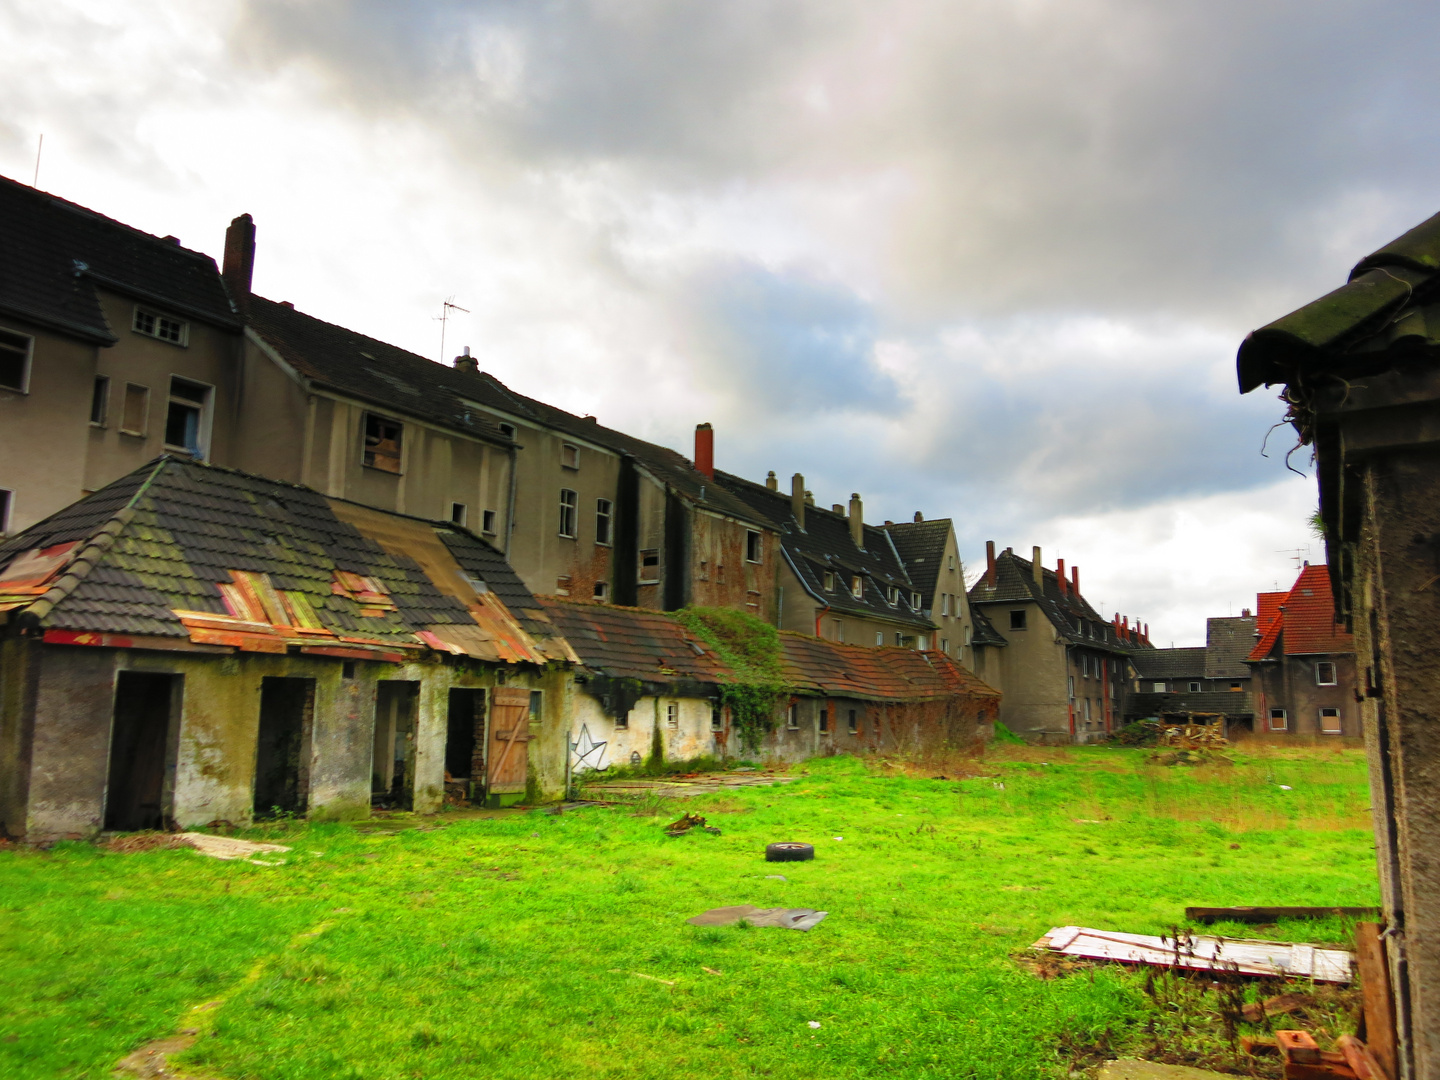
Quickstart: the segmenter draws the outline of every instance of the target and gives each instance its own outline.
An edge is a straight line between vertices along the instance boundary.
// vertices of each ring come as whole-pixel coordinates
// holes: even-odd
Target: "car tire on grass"
[[[814,856],[814,849],[812,845],[804,843],[788,842],[780,842],[767,844],[765,856],[768,862],[795,862],[812,860]]]

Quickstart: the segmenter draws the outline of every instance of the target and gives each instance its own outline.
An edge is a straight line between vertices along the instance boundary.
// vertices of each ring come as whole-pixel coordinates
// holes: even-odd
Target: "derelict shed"
[[[555,769],[529,761],[529,744],[543,733],[545,717],[565,708],[564,674],[549,660],[567,657],[544,616],[495,551],[456,527],[355,507],[297,486],[168,456],[149,464],[0,545],[0,820],[6,833],[36,840],[88,836],[100,830],[246,821],[278,810],[330,818],[364,817],[375,800],[435,810],[445,795],[448,742],[456,729],[470,756],[463,794],[518,797],[529,786],[563,789],[563,752]],[[492,782],[489,740],[497,729],[506,733],[507,782]]]

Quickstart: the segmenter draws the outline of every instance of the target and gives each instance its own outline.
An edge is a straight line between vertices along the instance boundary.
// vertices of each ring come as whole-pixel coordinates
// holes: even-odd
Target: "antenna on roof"
[[[1277,549],[1277,553],[1286,554],[1291,558],[1295,560],[1297,570],[1301,569],[1302,564],[1309,555],[1309,546],[1293,549]]]
[[[38,140],[36,160],[32,188],[38,188],[38,175],[40,167],[41,155],[43,148],[43,133],[41,133]]]
[[[442,328],[440,346],[440,362],[445,364],[445,339],[447,322],[452,311],[470,313],[470,311],[454,303],[455,296],[451,295],[442,302],[442,315],[434,318],[442,323]]]

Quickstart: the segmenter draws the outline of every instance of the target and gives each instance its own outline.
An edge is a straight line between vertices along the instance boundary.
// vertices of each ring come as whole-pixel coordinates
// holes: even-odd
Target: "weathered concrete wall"
[[[583,762],[572,762],[578,772],[632,765],[632,754],[638,754],[641,762],[649,761],[653,753],[657,730],[664,759],[668,761],[682,761],[704,756],[722,756],[724,739],[712,730],[712,704],[708,699],[664,696],[639,698],[629,712],[626,726],[619,726],[594,697],[577,688],[574,693],[574,709],[570,737],[572,743],[582,740],[582,726],[592,742],[606,742],[603,753],[596,753]],[[677,724],[669,726],[667,707],[671,704],[677,705]]]
[[[21,837],[25,833],[36,690],[38,682],[40,650],[36,642],[13,639],[0,639],[0,837]]]
[[[1035,604],[1028,602],[986,604],[984,610],[992,624],[1008,643],[1007,647],[997,649],[1001,678],[999,684],[989,681],[1003,694],[999,718],[1011,731],[1028,739],[1047,743],[1071,741],[1068,699],[1068,663],[1065,647],[1057,641],[1054,627]],[[1026,630],[1011,630],[1009,614],[1013,609],[1026,611]]]
[[[26,827],[26,839],[42,841],[90,836],[98,832],[103,824],[115,677],[119,669],[118,654],[110,650],[48,646],[41,650],[39,680],[36,691]]]
[[[699,606],[737,608],[774,625],[778,618],[776,585],[781,557],[778,534],[702,511],[691,515],[691,568],[690,603]],[[747,534],[751,532],[760,533],[760,560],[747,560]]]

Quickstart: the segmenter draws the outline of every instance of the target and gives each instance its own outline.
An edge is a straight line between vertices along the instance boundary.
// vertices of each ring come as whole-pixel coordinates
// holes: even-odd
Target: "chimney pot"
[[[811,506],[815,505],[813,492],[807,489],[804,493],[805,502],[807,506]]]
[[[778,481],[774,470],[770,470],[767,475],[765,486],[769,491],[778,491]]]
[[[917,523],[924,521],[923,515],[921,511],[917,510],[914,514],[913,521]]]
[[[713,480],[715,472],[714,465],[714,435],[712,425],[707,422],[698,424],[695,431],[695,468],[708,479]]]
[[[863,504],[859,493],[852,493],[849,504],[849,524],[852,541],[857,548],[864,549]]]
[[[996,561],[995,542],[991,540],[986,540],[986,559],[987,567],[985,577],[986,586],[993,589],[996,584]]]
[[[234,218],[226,232],[222,269],[222,277],[233,301],[242,317],[247,316],[249,311],[252,285],[256,230],[251,215],[247,213]]]
[[[1034,546],[1032,549],[1032,570],[1035,583],[1039,588],[1043,589],[1043,573],[1042,550],[1040,546]]]
[[[478,362],[476,358],[471,355],[470,346],[465,346],[463,350],[463,355],[454,358],[453,366],[455,370],[473,374],[478,373]]]
[[[1241,618],[1245,618],[1252,617],[1252,610],[1249,608],[1242,608]]]
[[[845,505],[837,503],[832,505],[832,511],[838,514],[845,515]]]
[[[804,478],[802,474],[796,472],[792,477],[791,509],[798,526],[803,532],[805,528],[805,510],[807,503],[807,493],[804,486]]]

